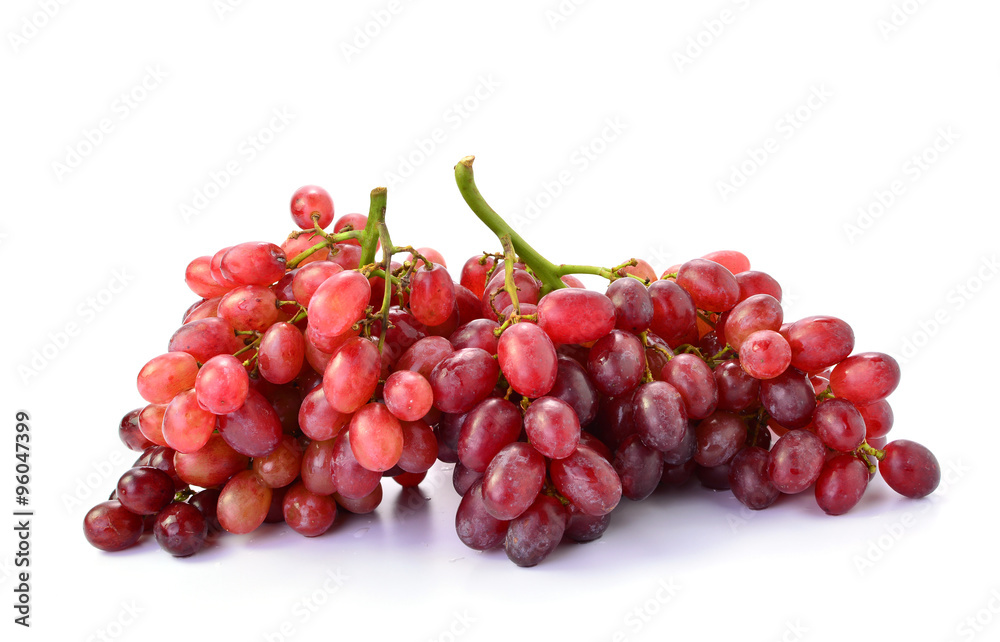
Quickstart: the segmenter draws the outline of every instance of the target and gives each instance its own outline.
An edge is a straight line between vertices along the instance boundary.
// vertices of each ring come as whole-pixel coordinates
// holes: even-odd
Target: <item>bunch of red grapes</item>
[[[661,484],[679,485],[694,477],[710,489],[729,489],[749,509],[765,509],[782,496],[812,489],[823,511],[840,515],[858,503],[877,469],[891,488],[908,497],[924,497],[939,485],[940,467],[929,449],[908,440],[885,442],[894,418],[886,397],[899,385],[899,366],[888,354],[854,353],[853,329],[839,318],[820,316],[785,322],[779,284],[736,251],[720,251],[671,268],[658,278],[647,262],[634,259],[612,269],[582,269],[610,279],[605,292],[589,290],[568,273],[545,281],[505,235],[503,253],[476,255],[466,261],[456,283],[436,250],[393,246],[384,223],[384,208],[334,219],[334,204],[324,189],[310,185],[294,192],[291,214],[300,229],[281,244],[242,243],[190,262],[184,280],[200,299],[188,309],[165,351],[138,372],[137,389],[148,405],[125,414],[118,431],[124,444],[141,454],[108,500],[89,510],[84,521],[85,536],[97,548],[113,552],[131,546],[151,529],[160,546],[177,557],[197,553],[212,532],[249,533],[265,522],[284,522],[304,536],[319,536],[332,527],[340,510],[367,514],[379,505],[387,476],[406,488],[418,485],[438,459],[454,465],[453,483],[462,498],[455,517],[458,536],[469,548],[484,550],[502,546],[514,564],[532,567],[563,540],[590,541],[602,536],[620,499],[643,500]]]

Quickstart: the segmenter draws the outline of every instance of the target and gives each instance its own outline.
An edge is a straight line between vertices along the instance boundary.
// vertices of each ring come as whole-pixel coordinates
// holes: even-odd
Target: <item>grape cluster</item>
[[[150,529],[161,547],[177,557],[194,554],[214,532],[249,533],[265,522],[283,522],[309,538],[330,530],[340,510],[365,514],[379,506],[385,477],[409,488],[418,485],[437,460],[453,464],[453,485],[462,498],[455,518],[460,541],[477,551],[501,547],[518,566],[537,565],[563,540],[590,541],[602,536],[621,497],[641,501],[662,484],[676,486],[694,477],[710,489],[729,489],[747,508],[764,509],[784,495],[814,489],[817,504],[828,514],[842,514],[858,503],[877,469],[891,488],[910,498],[932,493],[941,476],[931,451],[909,440],[886,441],[894,419],[886,397],[899,385],[899,366],[885,353],[854,353],[853,329],[839,318],[820,316],[785,322],[779,284],[736,251],[720,251],[670,268],[659,277],[645,261],[633,259],[613,268],[553,265],[540,257],[482,202],[471,180],[471,158],[456,168],[460,188],[475,213],[499,234],[503,251],[469,257],[455,282],[438,251],[393,245],[384,220],[385,190],[373,191],[371,212],[334,218],[334,204],[325,190],[307,185],[294,193],[290,211],[298,228],[279,246],[264,242],[242,243],[190,261],[184,280],[197,297],[162,354],[145,363],[137,377],[138,394],[149,404],[125,414],[118,431],[124,444],[142,455],[120,479],[111,498],[87,512],[83,531],[93,545],[108,552],[128,548]],[[586,289],[573,273],[599,274],[610,282],[604,292]]]

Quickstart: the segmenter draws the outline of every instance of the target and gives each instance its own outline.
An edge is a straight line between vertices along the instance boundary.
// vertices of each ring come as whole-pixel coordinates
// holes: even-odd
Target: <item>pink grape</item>
[[[616,320],[615,306],[607,296],[599,292],[575,288],[564,288],[552,292],[543,297],[537,305],[538,324],[548,335],[554,344],[573,344],[590,342],[599,339],[615,328]]]
[[[293,194],[290,206],[292,219],[302,230],[310,230],[317,226],[325,229],[333,221],[334,213],[334,204],[328,192],[320,186],[308,185],[299,188]],[[314,221],[313,217],[314,213],[318,216]]]
[[[143,366],[137,377],[137,385],[139,393],[147,402],[157,404],[167,404],[179,393],[194,387],[198,371],[198,365],[194,357],[185,352],[169,352],[153,358]]]
[[[225,354],[212,357],[201,367],[196,378],[195,389],[198,402],[203,408],[215,414],[227,414],[240,408],[245,401],[249,391],[249,377],[241,361],[232,355]]]
[[[866,352],[853,355],[842,361],[833,369],[830,378],[830,384],[835,396],[852,402],[858,405],[866,405],[884,398],[893,392],[900,382],[900,369],[895,359],[887,354],[875,352]]]
[[[499,339],[497,355],[500,368],[508,382],[517,393],[530,398],[537,398],[549,392],[554,384],[557,374],[557,355],[552,340],[539,326],[528,323],[517,323],[507,328]]]

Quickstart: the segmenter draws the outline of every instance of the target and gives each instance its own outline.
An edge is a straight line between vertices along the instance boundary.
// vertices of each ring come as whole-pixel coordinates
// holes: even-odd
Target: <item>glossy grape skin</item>
[[[713,372],[718,392],[718,409],[733,412],[745,410],[756,404],[760,388],[760,382],[745,372],[739,364],[739,360],[731,359],[723,362],[716,366]]]
[[[489,396],[498,381],[500,369],[496,361],[484,350],[476,348],[467,348],[455,352],[441,360],[432,370],[429,377],[434,397],[434,406],[445,413],[459,414],[466,413],[482,400]]]
[[[217,514],[217,506],[218,500],[221,490],[217,488],[209,488],[194,494],[188,501],[189,505],[197,509],[202,515],[206,522],[209,535],[217,534],[223,530],[218,521]]]
[[[461,462],[457,462],[454,467],[452,477],[453,487],[460,496],[464,496],[471,487],[475,483],[483,478],[483,473],[474,471],[464,466]]]
[[[501,449],[517,440],[522,431],[522,418],[518,407],[510,401],[500,398],[489,398],[476,405],[466,416],[461,425],[457,446],[458,457],[462,464],[471,470],[480,473],[485,472],[489,464]]]
[[[282,425],[277,413],[271,404],[256,390],[250,389],[246,400],[239,410],[218,417],[218,431],[230,446],[239,453],[251,457],[260,457],[271,453],[277,447],[282,435]]]
[[[568,519],[568,513],[564,506],[555,498],[541,494],[520,516],[512,520],[509,525],[504,544],[508,558],[520,567],[529,567],[537,565],[553,551],[562,539]]]
[[[455,330],[448,339],[455,350],[460,349],[474,347],[483,349],[492,355],[497,355],[498,338],[493,331],[501,326],[496,322],[488,319],[474,319]]]
[[[587,370],[596,389],[603,394],[610,396],[618,396],[636,387],[641,380],[645,370],[645,352],[641,341],[633,334],[615,329],[600,339],[591,347],[587,362]]]
[[[295,531],[307,537],[315,537],[323,534],[333,525],[337,512],[337,503],[332,496],[312,493],[300,482],[289,487],[284,497],[282,506],[284,521]]]
[[[711,252],[700,258],[713,261],[721,265],[735,275],[750,270],[750,260],[742,253],[735,250],[722,250]]]
[[[718,404],[718,391],[712,371],[703,360],[692,354],[679,354],[674,357],[664,366],[660,378],[674,387],[683,398],[689,419],[704,419],[714,412]]]
[[[734,275],[740,288],[739,301],[745,300],[751,296],[758,294],[766,294],[774,297],[777,301],[781,302],[782,298],[782,288],[774,278],[763,272],[749,270]]]
[[[293,483],[300,474],[302,466],[303,449],[298,440],[290,435],[284,435],[278,447],[270,454],[264,457],[253,458],[253,469],[265,484],[274,489],[288,486]]]
[[[329,278],[335,274],[343,271],[343,267],[330,261],[316,261],[303,266],[297,269],[292,282],[292,292],[295,301],[304,306],[308,306],[317,289]]]
[[[503,544],[507,533],[509,521],[497,519],[488,512],[483,501],[481,480],[475,480],[464,494],[456,512],[455,525],[459,539],[467,546],[475,550],[490,550]]]
[[[155,444],[143,435],[140,429],[140,425],[139,418],[143,408],[137,408],[124,415],[119,424],[119,437],[124,445],[133,451],[140,452]]]
[[[137,386],[139,394],[149,403],[160,404],[167,404],[179,393],[194,387],[198,371],[197,359],[185,352],[169,352],[153,358],[143,366],[137,377]]]
[[[292,262],[304,252],[321,242],[325,242],[325,239],[319,234],[312,232],[305,232],[294,238],[288,237],[281,243],[280,247],[288,259],[288,262]],[[330,251],[328,247],[324,247],[314,251],[308,256],[301,260],[296,264],[300,267],[315,263],[326,262],[329,257]]]
[[[431,409],[433,405],[433,392],[430,384],[423,376],[416,372],[405,370],[395,372],[389,376],[384,385],[383,396],[386,406],[393,415],[402,421],[415,421],[425,416]]]
[[[681,465],[693,460],[698,447],[697,443],[696,422],[689,421],[683,437],[676,447],[668,451],[664,451],[662,455],[665,464],[669,466],[676,466]]]
[[[456,301],[454,284],[446,268],[433,263],[430,268],[420,267],[413,272],[410,283],[411,290],[410,297],[410,309],[414,317],[421,323],[428,326],[434,326],[444,323],[452,313]]]
[[[600,538],[609,527],[611,519],[609,514],[598,516],[588,515],[579,511],[575,505],[571,504],[566,507],[569,515],[564,535],[567,538],[580,543],[590,542]]]
[[[167,473],[156,468],[144,466],[129,469],[119,479],[116,490],[116,497],[126,509],[138,515],[152,515],[158,512],[172,501],[174,496],[174,482]]]
[[[203,548],[207,537],[208,525],[202,513],[195,507],[189,504],[176,502],[167,506],[156,515],[154,526],[154,537],[162,549],[176,557],[184,557],[194,554]]]
[[[495,259],[492,257],[485,257],[480,255],[469,258],[463,266],[460,276],[460,284],[468,289],[475,295],[481,299],[487,283],[487,275],[492,276],[491,272],[495,264]]]
[[[219,434],[212,434],[202,449],[193,453],[175,453],[171,454],[173,466],[177,476],[186,483],[201,487],[214,487],[222,484],[239,471],[246,469],[249,464],[249,458],[233,450]]]
[[[571,406],[562,400],[552,397],[541,397],[532,402],[524,414],[524,427],[529,441],[543,456],[553,459],[565,458],[575,450],[579,442],[580,434],[580,425],[576,414]]]
[[[334,204],[328,192],[321,187],[313,185],[307,185],[297,189],[293,194],[290,205],[291,216],[296,225],[305,230],[310,230],[317,226],[324,230],[334,219]],[[318,215],[316,219],[312,218],[314,213]]]
[[[598,405],[598,395],[586,372],[585,368],[573,359],[559,355],[557,362],[557,374],[555,382],[547,395],[560,399],[572,407],[582,427],[591,423],[597,415]]]
[[[362,230],[366,228],[368,217],[360,213],[350,213],[342,216],[334,223],[334,232],[338,233],[355,230]],[[341,243],[360,247],[360,241],[356,239],[350,239]]]
[[[339,493],[335,493],[333,497],[341,508],[353,514],[367,514],[373,512],[380,504],[383,498],[383,488],[379,482],[371,492],[364,496],[359,498],[353,498],[344,496]]]
[[[322,495],[329,495],[334,493],[337,489],[333,464],[336,453],[336,443],[335,439],[321,441],[315,440],[310,442],[302,454],[300,474],[302,482],[311,492]]]
[[[374,491],[381,481],[381,472],[370,470],[361,465],[355,455],[351,443],[351,430],[345,430],[338,434],[333,443],[332,475],[336,485],[337,493],[351,499],[362,499]]]
[[[818,504],[823,511],[830,515],[840,515],[846,513],[860,501],[867,487],[869,480],[868,467],[852,454],[841,454],[832,458],[825,463],[815,485],[815,497]]]
[[[550,462],[550,474],[556,489],[582,512],[589,515],[598,516],[610,513],[618,504],[623,494],[622,483],[613,465],[596,450],[582,443],[569,457]]]
[[[498,269],[487,285],[481,300],[482,304],[482,317],[497,321],[497,311],[502,311],[513,302],[505,289],[505,274],[503,269]],[[520,304],[535,304],[539,303],[540,286],[538,280],[523,269],[515,268],[512,273],[513,282],[518,289],[518,299]]]
[[[205,363],[213,357],[222,354],[232,354],[242,348],[243,344],[236,335],[230,323],[224,319],[216,317],[211,317],[184,324],[173,335],[168,344],[168,349],[172,352],[183,352],[189,354],[199,362]]]
[[[576,288],[562,288],[551,292],[541,298],[537,306],[538,324],[548,335],[554,344],[570,344],[585,343],[599,339],[616,327],[616,312],[614,304],[604,293]]]
[[[761,382],[760,399],[765,409],[775,421],[785,428],[792,429],[802,428],[810,423],[816,406],[816,401],[812,386],[805,374],[791,367],[777,377]]]
[[[722,312],[728,310],[735,306],[739,298],[739,285],[734,276],[728,269],[716,262],[704,259],[693,259],[681,265],[677,273],[676,283],[690,294],[696,307],[705,311]]]
[[[830,384],[835,396],[852,402],[859,406],[872,403],[886,397],[896,389],[900,380],[900,368],[895,359],[887,354],[875,352],[867,352],[853,355],[842,361],[833,369],[830,378]]]
[[[220,301],[217,315],[226,320],[238,331],[250,331],[263,332],[278,320],[277,297],[268,287],[249,285],[236,288],[227,293]]]
[[[180,393],[169,403],[164,412],[162,423],[162,434],[166,445],[178,452],[190,453],[196,451],[203,447],[217,426],[217,418],[215,414],[206,410],[199,405],[196,392],[192,389]]]
[[[771,449],[768,465],[769,477],[776,488],[785,494],[795,494],[805,490],[814,483],[819,476],[825,461],[826,451],[820,439],[813,433],[803,430],[792,430],[780,437]]]
[[[657,381],[640,384],[632,398],[632,418],[638,434],[646,445],[662,452],[669,451],[681,444],[688,427],[688,418],[683,399],[678,391],[668,383]]]
[[[325,398],[332,408],[343,413],[353,413],[365,404],[373,395],[379,382],[380,368],[380,356],[376,344],[364,337],[353,337],[345,342],[334,355],[324,372],[323,387]]]
[[[669,344],[673,345],[690,334],[694,330],[696,322],[696,309],[691,295],[672,281],[659,280],[652,283],[648,289],[653,305],[653,316],[649,325],[649,329]]]
[[[251,285],[268,286],[279,280],[285,275],[286,256],[280,247],[271,243],[257,242],[249,242],[236,245],[231,248],[223,255],[220,266],[223,276],[239,285]]]
[[[197,302],[190,307],[184,314],[182,323],[185,324],[202,319],[216,317],[219,303],[222,297],[213,297],[215,298],[204,299]]]
[[[623,278],[612,281],[605,294],[614,307],[616,328],[634,333],[638,333],[648,329],[653,318],[654,311],[652,298],[647,287],[637,280],[632,278]]]
[[[276,323],[268,328],[264,333],[258,348],[258,366],[261,376],[268,381],[275,384],[283,384],[291,382],[301,371],[305,356],[305,340],[301,331],[291,323]]]
[[[249,378],[246,370],[239,359],[229,354],[212,356],[200,369],[196,378],[195,389],[199,405],[210,412],[220,415],[236,411],[245,403],[249,390]]]
[[[760,294],[749,297],[735,306],[732,310],[728,312],[724,326],[725,341],[736,350],[740,351],[744,341],[753,333],[760,330],[769,330],[776,331],[780,329],[783,319],[783,311],[779,302],[772,296],[765,294]]]
[[[643,443],[638,434],[630,436],[623,441],[615,452],[613,462],[614,469],[621,481],[623,495],[633,501],[639,501],[646,498],[655,490],[659,483],[663,472],[663,462],[661,453]]]
[[[724,411],[717,411],[699,423],[696,428],[697,449],[693,459],[700,465],[706,467],[715,467],[729,462],[744,445],[747,438],[747,430],[745,422],[737,415]]]
[[[112,552],[125,549],[136,543],[144,532],[143,518],[127,509],[117,500],[110,500],[99,504],[89,510],[84,519],[83,525],[84,533],[89,543],[100,550]]]
[[[828,316],[811,316],[792,323],[788,329],[787,339],[792,352],[791,363],[793,367],[808,373],[815,373],[835,365],[848,357],[854,349],[855,339],[852,328],[845,322],[837,318]]]
[[[843,452],[851,452],[860,446],[865,437],[865,424],[860,412],[849,402],[842,399],[825,399],[818,404],[813,416],[813,424],[816,433],[826,446],[836,451]]]
[[[241,285],[241,284],[232,280],[222,272],[221,264],[224,257],[233,247],[229,246],[217,251],[212,257],[209,265],[210,275],[214,281],[228,290]]]
[[[879,472],[890,487],[899,494],[911,498],[921,498],[927,496],[938,487],[941,477],[940,465],[931,451],[919,443],[904,439],[900,439],[889,443],[884,447],[885,457],[877,463]]]
[[[865,437],[869,440],[884,437],[888,434],[892,427],[894,422],[894,415],[890,405],[885,399],[858,407],[858,410],[862,416],[865,424],[866,433]]]
[[[487,511],[496,518],[502,520],[512,520],[525,511],[531,504],[542,488],[545,477],[545,461],[541,454],[530,445],[523,442],[508,444],[499,452],[486,469],[483,480],[483,498]]]
[[[424,473],[432,467],[437,458],[438,446],[436,437],[430,426],[422,421],[401,421],[403,437],[403,448],[397,466],[407,473],[416,474]]]
[[[403,449],[403,432],[399,421],[382,403],[369,403],[357,411],[352,419],[348,429],[353,453],[360,464],[369,470],[381,472],[389,469],[397,464]]]
[[[431,373],[437,364],[460,348],[455,347],[445,338],[434,336],[419,339],[403,352],[396,364],[395,370],[411,370],[420,374],[429,380]],[[478,346],[466,346],[470,347],[480,347]],[[490,354],[495,354],[495,350]]]
[[[770,330],[759,330],[749,335],[743,342],[739,356],[740,365],[749,374],[755,378],[762,380],[772,379],[787,370],[791,362],[791,351],[786,340],[778,332]]]
[[[263,523],[270,509],[273,491],[250,469],[239,473],[232,477],[221,490],[217,506],[217,515],[220,523],[225,530],[237,534],[245,534],[253,531]]]
[[[499,339],[497,355],[500,368],[511,387],[520,395],[531,398],[541,397],[550,391],[555,382],[558,369],[557,354],[552,340],[539,326],[529,323],[517,323],[507,328]]]
[[[191,261],[185,271],[185,282],[192,291],[199,296],[207,299],[222,296],[230,290],[226,285],[221,285],[212,278],[211,271],[211,256],[202,256]]]
[[[439,447],[438,458],[442,461],[448,463],[454,463],[459,461],[458,452],[458,446],[462,428],[467,414],[443,413],[434,430],[437,438]]]
[[[763,448],[753,446],[741,449],[730,462],[729,475],[729,481],[730,489],[738,500],[751,510],[761,510],[768,507],[777,500],[781,493],[771,481],[768,472],[769,452]]]
[[[336,336],[344,333],[362,317],[371,295],[371,287],[367,279],[358,271],[346,270],[332,275],[322,283],[312,296],[307,311],[310,326],[320,333],[329,336]]]

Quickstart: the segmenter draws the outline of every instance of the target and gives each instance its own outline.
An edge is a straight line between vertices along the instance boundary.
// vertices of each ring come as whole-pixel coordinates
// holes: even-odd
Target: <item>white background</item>
[[[1000,55],[997,3],[892,1],[659,3],[565,2],[275,2],[91,3],[9,0],[1,13],[0,268],[5,279],[0,507],[13,511],[14,413],[21,408],[32,414],[32,630],[23,630],[4,606],[3,639],[328,639],[637,639],[843,640],[850,636],[897,640],[998,639],[1000,572],[996,541],[995,455],[998,445],[992,346],[998,309],[996,191]],[[339,214],[365,210],[372,187],[389,185],[388,221],[395,242],[437,247],[457,272],[467,256],[499,247],[464,205],[453,183],[452,166],[475,153],[478,182],[486,198],[550,259],[610,266],[636,255],[660,269],[716,249],[738,248],[785,286],[787,320],[826,312],[853,323],[859,350],[884,350],[904,358],[893,434],[932,446],[947,473],[938,492],[923,501],[904,501],[877,479],[860,505],[845,517],[827,518],[807,492],[754,515],[730,496],[693,486],[619,508],[605,538],[589,545],[565,545],[534,570],[516,569],[501,552],[475,553],[454,536],[455,496],[448,471],[434,469],[416,502],[388,484],[385,502],[373,516],[343,519],[325,536],[309,541],[280,526],[229,538],[191,559],[174,561],[148,539],[128,553],[102,554],[85,543],[80,527],[85,510],[106,496],[133,459],[115,435],[120,416],[140,403],[133,381],[143,362],[162,351],[193,296],[182,282],[188,260],[240,241],[282,239],[291,229],[287,202],[297,186],[317,182],[332,193]],[[0,537],[0,604],[13,602],[13,518],[7,516]],[[50,347],[70,323],[77,331],[62,346]]]

